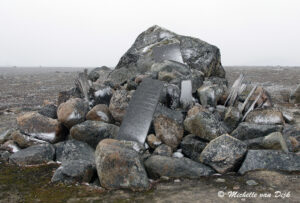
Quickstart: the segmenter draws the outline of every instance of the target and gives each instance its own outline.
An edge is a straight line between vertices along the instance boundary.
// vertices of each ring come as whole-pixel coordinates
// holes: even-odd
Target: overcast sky
[[[115,66],[122,55],[131,45],[140,33],[155,24],[162,26],[179,34],[197,37],[219,47],[221,51],[223,65],[300,65],[300,1],[296,0],[167,0],[109,0],[105,1],[99,0],[0,0],[0,66],[12,65],[21,66],[81,66],[91,67],[104,65]]]

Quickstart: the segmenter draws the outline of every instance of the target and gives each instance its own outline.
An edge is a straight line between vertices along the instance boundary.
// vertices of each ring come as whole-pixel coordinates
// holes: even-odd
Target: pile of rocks
[[[62,165],[54,172],[52,182],[95,182],[108,189],[128,188],[134,190],[144,190],[149,188],[151,180],[163,177],[176,178],[197,178],[218,173],[236,172],[243,174],[248,171],[261,169],[291,171],[300,171],[300,130],[294,123],[293,116],[272,106],[268,93],[261,87],[247,85],[243,83],[243,74],[238,78],[229,90],[220,58],[219,48],[198,39],[179,35],[157,26],[153,26],[139,35],[133,45],[122,57],[114,70],[105,67],[97,68],[89,72],[80,73],[73,89],[59,93],[58,104],[46,104],[40,111],[27,113],[17,118],[18,131],[10,130],[0,136],[0,160],[23,166],[41,164],[56,161]],[[160,80],[163,86],[159,96],[153,117],[149,118],[151,123],[150,128],[146,128],[147,136],[144,141],[123,140],[119,138],[119,128],[126,116],[127,108],[136,109],[130,102],[133,97],[139,97],[135,92],[147,78],[155,81]],[[299,103],[298,89],[290,99]],[[133,123],[132,130],[142,127]],[[186,88],[183,81],[190,83],[190,88]],[[152,102],[153,98],[144,97],[144,100]],[[137,110],[136,115],[143,113]]]

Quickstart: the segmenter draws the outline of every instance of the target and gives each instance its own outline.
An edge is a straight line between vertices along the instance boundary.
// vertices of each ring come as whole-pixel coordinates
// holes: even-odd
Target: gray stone
[[[161,116],[156,117],[154,121],[154,125],[155,131],[156,136],[164,143],[171,147],[173,149],[175,149],[179,144],[180,143],[183,136],[184,131],[182,126],[175,121],[163,115],[159,115]]]
[[[11,154],[7,151],[0,150],[0,163],[3,162],[8,162],[9,161],[9,157]]]
[[[55,154],[55,148],[50,144],[41,144],[39,145],[35,145],[19,151],[11,155],[9,159],[10,163],[13,163],[21,166],[24,165],[30,165],[43,164],[54,160]]]
[[[58,120],[62,123],[68,128],[70,129],[73,126],[84,121],[85,121],[86,114],[88,113],[89,109],[89,104],[82,99],[77,98],[75,99],[71,99],[59,105],[57,112]]]
[[[199,177],[212,175],[215,172],[211,168],[203,164],[196,162],[193,161],[187,158],[175,158],[164,156],[154,155],[147,159],[144,164],[146,168],[148,174],[150,178],[158,178],[164,176],[172,178],[199,178]]]
[[[209,86],[206,85],[205,87],[204,85],[197,90],[198,96],[202,106],[211,106],[215,107],[217,104],[217,97],[214,89],[213,86],[209,85]]]
[[[174,110],[166,107],[160,104],[158,104],[155,111],[154,115],[154,119],[153,120],[160,115],[163,115],[175,121],[180,124],[182,124],[184,120],[184,116],[182,112],[178,110]]]
[[[106,139],[101,141],[97,147],[95,154],[96,159],[96,165],[97,171],[101,186],[107,189],[130,189],[136,191],[145,190],[149,188],[149,183],[147,175],[143,165],[140,161],[139,154],[134,150],[126,146],[117,140],[110,139]]]
[[[94,149],[92,148],[86,143],[75,140],[69,140],[55,144],[56,152],[56,161],[62,162],[63,163],[76,160],[84,160],[93,163],[95,162]]]
[[[261,137],[265,136],[273,132],[281,132],[283,128],[281,125],[272,125],[258,124],[243,122],[238,125],[238,126],[231,134],[231,136],[241,140],[246,140]]]
[[[227,133],[227,130],[223,125],[215,116],[216,115],[203,111],[201,111],[194,115],[186,118],[184,122],[184,126],[187,131],[193,134],[198,136],[203,139],[208,140],[212,140],[221,135]]]
[[[80,91],[80,90],[76,88],[72,88],[72,89],[65,91],[63,91],[59,92],[57,106],[58,106],[63,103],[67,101],[72,98],[82,98],[83,96]]]
[[[247,116],[245,121],[251,123],[259,124],[272,125],[280,125],[284,124],[284,120],[283,116],[281,112],[277,110],[272,108],[267,108],[269,109],[256,109],[250,112]]]
[[[97,81],[99,83],[104,82],[106,78],[107,78],[109,74],[112,70],[109,68],[105,66],[100,67],[94,68],[93,71],[92,69],[88,75],[88,79],[92,81],[93,82]]]
[[[167,156],[171,157],[172,155],[172,148],[169,146],[165,144],[163,144],[159,146],[154,150],[153,155]]]
[[[244,174],[249,171],[258,170],[284,171],[289,172],[299,172],[300,170],[300,156],[293,153],[286,153],[276,150],[249,150],[241,167],[239,170],[239,174]]]
[[[94,175],[96,171],[95,165],[88,161],[82,160],[73,160],[71,161],[62,163],[62,164],[55,172],[51,180],[51,182],[62,182],[67,183],[80,182],[85,182],[89,183]]]
[[[250,186],[255,186],[259,184],[254,180],[248,180],[247,179],[246,184]]]
[[[287,144],[285,140],[280,132],[274,132],[270,134],[263,138],[262,142],[262,146],[267,149],[281,150],[287,153],[288,153],[289,150],[288,149]]]
[[[191,134],[184,137],[180,145],[181,150],[182,148],[182,153],[189,158],[196,161],[197,160],[199,160],[200,155],[204,148],[205,148],[207,144],[208,143],[203,140],[202,141],[199,137],[192,134]]]
[[[132,46],[122,57],[117,65],[116,70],[123,68],[130,69],[130,67],[135,66],[139,67],[139,71],[147,71],[148,66],[156,62],[160,62],[164,60],[172,60],[186,63],[190,68],[200,70],[207,76],[216,76],[225,77],[225,72],[220,61],[220,53],[218,48],[205,42],[195,38],[178,35],[172,32],[157,26],[152,26],[147,30],[140,34]]]
[[[76,125],[71,128],[70,133],[70,138],[73,139],[88,143],[91,147],[96,148],[96,147],[101,140],[108,138],[114,138],[116,137],[119,130],[119,127],[112,124],[110,124],[100,121],[93,121],[89,120],[82,123]]]
[[[156,107],[158,103],[159,97],[163,86],[161,82],[157,80],[153,80],[149,78],[145,78],[139,86],[135,92],[129,104],[129,108],[126,110],[126,114],[123,120],[118,134],[117,139],[122,140],[126,140],[139,142],[140,144],[144,144]]]
[[[202,152],[200,156],[200,160],[201,162],[210,166],[216,170],[218,172],[222,174],[234,170],[242,159],[245,154],[247,151],[247,145],[241,141],[237,139],[225,134],[211,141],[205,148]]]
[[[57,106],[56,106],[53,104],[49,104],[44,106],[38,111],[39,114],[40,112],[40,114],[53,119],[57,119]]]
[[[125,90],[119,90],[115,91],[110,101],[109,108],[110,111],[112,115],[115,120],[120,122],[122,121],[125,114],[129,105],[129,101],[131,100],[132,94],[135,92],[133,91],[128,92]]]
[[[4,150],[9,152],[11,153],[15,153],[19,151],[20,149],[16,142],[13,141],[13,140],[9,140],[7,141],[2,145],[0,145],[0,150]]]

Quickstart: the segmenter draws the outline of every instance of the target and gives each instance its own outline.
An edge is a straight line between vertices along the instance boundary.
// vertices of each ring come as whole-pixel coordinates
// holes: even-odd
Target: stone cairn
[[[80,73],[75,81],[75,87],[71,90],[59,92],[58,105],[50,104],[46,105],[37,112],[27,113],[17,118],[19,131],[7,131],[0,136],[1,152],[0,159],[19,166],[42,164],[55,161],[60,164],[52,178],[52,182],[97,182],[105,189],[129,189],[138,191],[150,189],[151,181],[162,177],[175,178],[197,178],[218,173],[236,172],[242,174],[252,170],[261,170],[300,171],[300,143],[300,129],[294,124],[293,115],[272,106],[269,94],[262,87],[245,84],[243,74],[229,88],[221,62],[219,48],[196,38],[179,35],[158,26],[153,26],[139,35],[132,46],[121,58],[118,64],[113,70],[105,66]],[[300,87],[291,95],[291,101],[300,103],[299,97]]]

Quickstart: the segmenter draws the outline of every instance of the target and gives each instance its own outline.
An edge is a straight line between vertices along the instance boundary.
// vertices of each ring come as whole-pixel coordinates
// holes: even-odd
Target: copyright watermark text
[[[254,192],[250,192],[228,191],[226,192],[222,191],[218,191],[217,195],[221,198],[225,197],[225,196],[229,198],[238,198],[242,199],[259,198],[274,198],[283,199],[287,199],[291,197],[291,192],[289,191],[276,191],[271,193],[269,192],[262,193]]]

